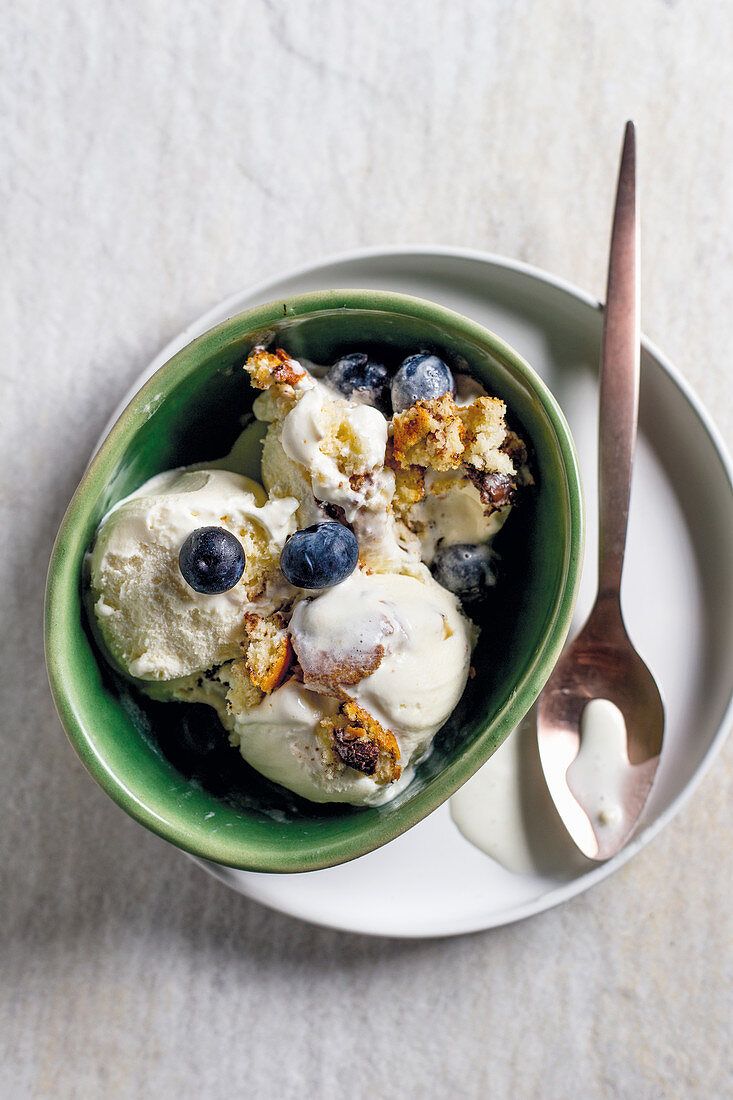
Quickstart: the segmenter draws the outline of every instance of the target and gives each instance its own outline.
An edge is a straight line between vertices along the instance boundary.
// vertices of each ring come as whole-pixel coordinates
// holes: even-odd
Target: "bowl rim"
[[[44,643],[47,672],[53,700],[66,735],[88,773],[123,810],[145,827],[194,856],[244,870],[291,873],[314,870],[349,861],[379,847],[402,834],[446,801],[487,760],[488,727],[502,726],[508,732],[520,721],[540,692],[562,650],[572,620],[582,566],[585,530],[582,492],[577,455],[567,422],[553,394],[527,361],[498,335],[462,314],[424,298],[387,291],[349,288],[319,290],[272,300],[229,317],[192,340],[158,368],[127,403],[89,463],[68,506],[55,539],[47,575],[44,610]],[[559,598],[543,628],[538,646],[507,702],[451,765],[449,774],[403,803],[395,814],[381,814],[363,834],[314,844],[308,853],[278,852],[277,862],[245,847],[240,839],[228,841],[221,833],[204,837],[189,823],[184,825],[160,816],[120,780],[106,762],[101,738],[83,722],[75,705],[75,679],[67,675],[64,614],[55,614],[73,573],[78,584],[77,550],[70,548],[70,537],[105,484],[122,447],[178,383],[194,371],[199,363],[236,339],[262,331],[279,320],[334,310],[361,310],[407,315],[452,329],[510,365],[540,402],[551,426],[563,469],[566,494],[568,537]],[[159,392],[164,375],[165,393]]]

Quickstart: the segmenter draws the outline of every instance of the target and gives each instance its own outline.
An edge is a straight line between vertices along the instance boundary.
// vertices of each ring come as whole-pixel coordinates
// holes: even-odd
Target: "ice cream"
[[[291,680],[252,705],[249,696],[242,698],[231,670],[222,670],[221,677],[233,676],[226,722],[245,759],[262,774],[311,800],[376,804],[392,797],[410,779],[410,766],[420,758],[459,700],[465,686],[473,638],[472,626],[461,612],[456,599],[426,574],[422,579],[396,574],[377,575],[357,571],[342,585],[296,602],[288,631],[305,681]],[[378,745],[371,774],[356,769],[345,762],[349,744]],[[345,746],[335,738],[343,705],[355,704],[351,728],[364,731]],[[359,711],[373,719],[371,728],[359,727]],[[385,783],[379,774],[380,766],[389,769],[390,782]]]
[[[454,708],[465,687],[474,630],[460,608],[457,598],[436,583],[426,569],[420,578],[408,575],[355,573],[342,585],[297,603],[290,621],[290,634],[306,683],[326,692],[342,688],[385,727],[395,733],[404,757],[421,753]]]
[[[262,391],[254,404],[257,438],[262,439],[261,486],[217,461],[213,466],[170,471],[153,478],[111,511],[101,526],[89,559],[90,591],[97,631],[112,661],[152,696],[169,700],[203,702],[214,707],[242,756],[264,776],[313,801],[377,804],[392,798],[408,781],[462,695],[477,631],[465,610],[485,589],[490,542],[506,519],[523,484],[530,480],[523,443],[506,428],[504,405],[471,380],[455,382],[449,368],[434,355],[415,353],[396,372],[363,353],[347,355],[321,378],[281,350],[254,349],[246,365],[254,386]],[[227,579],[217,555],[234,546],[240,570]],[[247,451],[246,438],[233,449],[230,464]],[[389,416],[389,379],[397,412]]]
[[[290,634],[306,686],[331,698],[349,698],[395,738],[399,754],[396,761],[401,767],[420,759],[460,698],[467,678],[474,631],[460,609],[457,599],[434,581],[426,570],[420,578],[408,575],[355,573],[344,583],[310,599],[299,600],[290,621]],[[352,768],[337,768],[337,775],[324,783],[318,770],[309,779],[311,790],[307,798],[351,801]],[[371,779],[372,790],[366,790],[363,779],[355,793],[359,801],[382,801],[386,791]],[[245,757],[248,734],[243,734],[241,744]]]
[[[262,487],[245,477],[223,470],[173,470],[152,478],[112,510],[99,529],[90,559],[90,584],[96,622],[109,652],[128,675],[142,680],[169,681],[207,670],[241,654],[240,642],[245,638],[243,618],[247,611],[271,611],[281,603],[283,584],[278,568],[279,553],[288,535],[295,530],[296,501],[291,498],[268,498]],[[202,597],[184,582],[177,561],[182,542],[194,529],[209,525],[221,526],[242,540],[246,561],[245,575],[231,591]]]

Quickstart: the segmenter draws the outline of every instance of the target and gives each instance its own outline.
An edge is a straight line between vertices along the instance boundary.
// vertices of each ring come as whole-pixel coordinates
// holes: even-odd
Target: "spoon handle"
[[[633,122],[628,122],[625,131],[619,174],[611,242],[603,330],[600,369],[599,448],[599,599],[619,596],[626,538],[632,465],[637,426],[640,346],[639,313],[639,224],[636,194],[636,163],[635,130]]]

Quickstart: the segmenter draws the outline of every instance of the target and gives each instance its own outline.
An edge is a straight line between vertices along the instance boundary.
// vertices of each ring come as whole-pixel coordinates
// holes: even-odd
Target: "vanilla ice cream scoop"
[[[337,801],[376,804],[392,798],[409,781],[410,767],[421,757],[462,696],[468,674],[474,630],[461,611],[457,600],[431,578],[426,569],[421,577],[357,572],[338,586],[296,603],[290,622],[290,637],[303,673],[303,684],[290,681],[267,696],[258,706],[230,713],[235,738],[245,759],[264,775],[315,802]],[[329,745],[322,720],[339,710],[339,698],[352,700],[394,736],[398,747],[402,778],[384,787],[373,777],[340,763]]]
[[[274,416],[269,402],[262,405],[263,396],[255,401],[255,412],[272,420],[265,439],[262,458],[262,480],[271,495],[292,495],[298,498],[298,523],[303,528],[336,512],[351,526],[359,541],[361,560],[371,568],[382,570],[400,570],[409,566],[404,548],[400,545],[390,504],[394,491],[394,474],[384,466],[388,435],[388,422],[378,409],[347,399],[319,381],[308,378],[302,385],[296,402],[282,417]]]
[[[307,683],[342,685],[345,691],[396,736],[404,761],[422,750],[451,713],[464,691],[475,629],[462,613],[458,599],[438,584],[426,569],[420,575],[355,573],[345,583],[296,604],[290,623],[290,635]],[[359,670],[369,670],[365,677],[356,679]]]
[[[149,681],[167,681],[201,672],[241,654],[240,643],[244,635],[243,615],[248,611],[270,613],[282,598],[283,580],[277,569],[280,551],[288,535],[295,530],[296,499],[279,497],[268,501],[262,487],[244,476],[222,470],[178,470],[156,476],[116,506],[104,519],[89,559],[91,591],[95,618],[104,643],[117,664],[133,677]],[[209,526],[223,527],[241,541],[246,556],[242,579],[228,591],[211,596],[196,592],[183,580],[178,561],[180,547],[194,530]]]

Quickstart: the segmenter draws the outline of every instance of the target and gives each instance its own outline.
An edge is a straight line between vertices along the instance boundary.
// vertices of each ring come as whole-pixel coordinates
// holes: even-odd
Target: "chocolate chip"
[[[316,499],[317,504],[324,514],[333,520],[351,529],[351,525],[346,520],[346,516],[344,508],[332,503]]]
[[[516,495],[516,482],[514,478],[508,475],[495,472],[482,471],[470,466],[466,466],[466,470],[470,479],[477,489],[483,504],[492,511],[513,503]]]
[[[527,448],[523,440],[512,431],[507,431],[505,439],[500,449],[510,457],[516,469],[526,464],[528,460]]]
[[[379,757],[379,747],[373,742],[368,740],[342,741],[338,738],[339,731],[334,731],[336,737],[334,747],[341,760],[347,765],[364,774],[370,776],[374,775],[376,771]]]

